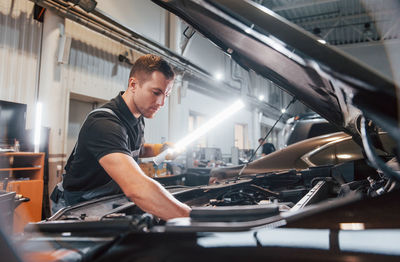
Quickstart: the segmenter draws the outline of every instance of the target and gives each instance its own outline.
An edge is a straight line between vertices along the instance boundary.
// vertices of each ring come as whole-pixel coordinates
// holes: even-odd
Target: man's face
[[[134,96],[134,101],[137,111],[142,115],[147,118],[153,118],[158,111],[164,104],[166,97],[168,97],[172,89],[173,79],[167,79],[162,72],[155,71],[144,80],[140,81],[133,79],[135,81]]]

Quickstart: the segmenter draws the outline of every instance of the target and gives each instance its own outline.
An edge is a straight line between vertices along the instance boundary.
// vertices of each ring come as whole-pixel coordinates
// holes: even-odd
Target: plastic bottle
[[[15,140],[14,143],[14,150],[15,152],[19,152],[20,150],[20,144],[18,140]]]

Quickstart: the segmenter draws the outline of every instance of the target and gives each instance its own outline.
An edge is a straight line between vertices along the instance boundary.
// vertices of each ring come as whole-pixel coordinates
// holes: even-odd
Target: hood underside
[[[307,106],[347,133],[353,134],[357,133],[356,121],[360,111],[380,117],[384,117],[390,121],[397,122],[398,116],[398,110],[395,85],[388,79],[366,66],[356,61],[333,47],[319,43],[316,38],[307,32],[285,20],[266,8],[250,1],[217,0],[209,1],[195,0],[176,0],[166,1],[154,0],[152,1],[180,17],[227,53],[245,69],[252,70],[276,83]]]

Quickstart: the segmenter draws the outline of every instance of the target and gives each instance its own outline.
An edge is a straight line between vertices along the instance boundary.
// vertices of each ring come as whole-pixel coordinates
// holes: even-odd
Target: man
[[[99,109],[92,111],[88,116],[81,128],[76,146],[65,168],[66,172],[62,185],[64,190],[61,199],[68,205],[73,205],[90,199],[122,192],[144,211],[151,213],[165,220],[177,217],[188,217],[191,210],[188,206],[180,202],[176,199],[156,181],[146,176],[137,164],[138,157],[151,157],[160,153],[160,146],[143,143],[144,127],[144,118],[152,118],[164,104],[166,98],[170,94],[175,74],[165,60],[155,55],[145,55],[136,60],[132,68],[129,79],[127,90],[123,92]]]
[[[265,143],[264,138],[259,138],[258,142],[262,145],[262,150],[261,155],[264,156],[269,154],[275,151],[276,150],[273,144],[271,143],[266,142]]]

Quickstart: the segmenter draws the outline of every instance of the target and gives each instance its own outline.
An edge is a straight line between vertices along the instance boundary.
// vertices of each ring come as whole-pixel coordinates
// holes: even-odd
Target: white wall
[[[210,119],[221,111],[232,104],[236,99],[232,98],[228,98],[225,100],[215,99],[188,89],[186,97],[182,98],[182,111],[186,116],[186,121],[182,121],[179,128],[182,137],[188,133],[188,119],[190,111],[198,112],[204,114],[206,119]],[[246,124],[248,127],[248,133],[252,135],[253,129],[252,112],[248,109],[242,109],[242,110],[223,122],[206,135],[207,141],[207,146],[212,147],[217,147],[221,148],[223,154],[230,154],[231,148],[234,144],[234,124]],[[253,146],[252,141],[250,140],[248,145]]]
[[[32,19],[32,15],[33,3],[25,0],[16,0],[14,1],[0,1],[0,99],[15,102],[27,104],[27,128],[32,128],[34,125],[34,106],[36,102],[36,96],[38,65],[40,49],[40,41],[42,24]]]
[[[101,10],[117,20],[122,24],[130,28],[136,32],[151,39],[156,41],[161,44],[165,44],[165,27],[166,11],[150,1],[144,0],[97,0],[98,3],[96,8]]]
[[[79,134],[80,129],[88,113],[93,110],[93,104],[89,102],[86,102],[74,99],[70,99],[69,106],[69,116],[67,130],[67,136],[66,149],[67,155],[70,155],[77,141],[77,138]]]
[[[195,33],[189,42],[185,50],[183,55],[189,60],[198,65],[204,69],[208,72],[213,75],[217,72],[221,72],[224,76],[224,80],[226,80],[228,76],[229,72],[226,72],[225,54],[217,47],[208,40],[203,37],[197,33]]]
[[[68,94],[62,83],[62,67],[58,64],[56,59],[59,47],[60,32],[64,26],[64,19],[47,10],[44,20],[41,58],[40,75],[40,79],[38,93],[38,99],[42,104],[42,115],[41,126],[50,127],[49,155],[49,161],[53,161],[52,155],[57,155],[63,152],[64,142],[65,115],[66,113],[67,101],[65,98]]]
[[[118,62],[118,55],[128,53],[128,58],[132,61],[137,58],[142,54],[129,49],[123,45],[85,28],[73,22],[66,20],[66,32],[72,39],[69,63],[63,66],[63,82],[66,88],[72,93],[87,97],[93,100],[109,100],[117,95],[119,91],[124,91],[127,86],[130,70],[130,66],[124,63]],[[150,142],[159,143],[163,140],[168,140],[168,100],[165,105],[154,118],[145,120],[146,127],[145,138],[146,142]]]
[[[145,139],[146,143],[160,143],[168,141],[170,141],[169,137],[168,128],[168,120],[169,122],[168,113],[168,101],[166,101],[164,107],[159,110],[159,111],[153,119],[145,119]]]
[[[72,38],[69,61],[68,63],[62,66],[63,74],[63,82],[65,86],[70,92],[98,99],[108,100],[116,96],[118,92],[126,89],[130,70],[130,66],[124,63],[118,62],[118,55],[128,52],[131,57],[140,55],[136,52],[131,51],[126,47],[101,35],[83,27],[66,19],[66,34]]]

